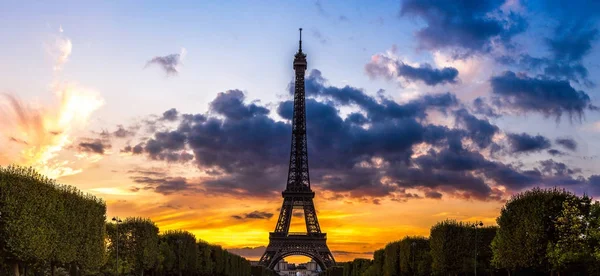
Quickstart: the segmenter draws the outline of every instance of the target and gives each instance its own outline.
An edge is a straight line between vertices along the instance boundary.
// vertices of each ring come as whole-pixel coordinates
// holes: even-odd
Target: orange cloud
[[[103,100],[95,93],[87,89],[68,83],[70,84],[58,84],[54,86],[54,92],[59,103],[55,105],[37,107],[24,103],[14,95],[5,94],[0,104],[2,112],[0,123],[3,127],[1,131],[3,138],[10,141],[10,148],[20,150],[16,157],[13,149],[8,157],[15,163],[27,166],[33,166],[42,173],[50,177],[55,178],[80,172],[80,170],[69,167],[69,161],[56,158],[63,149],[72,143],[72,136],[75,131],[84,127],[90,115],[103,104]]]
[[[1,148],[0,165],[11,163],[34,167],[41,173],[53,178],[79,173],[82,169],[72,168],[73,161],[66,158],[58,158],[62,151],[71,144],[75,132],[85,127],[91,114],[104,104],[102,98],[94,91],[71,82],[60,82],[56,81],[50,87],[57,101],[52,104],[44,103],[25,103],[15,95],[7,94],[0,96],[0,139],[5,147]],[[54,70],[59,70],[67,61],[72,49],[72,42],[61,34],[52,46],[47,46],[51,56],[55,59]]]

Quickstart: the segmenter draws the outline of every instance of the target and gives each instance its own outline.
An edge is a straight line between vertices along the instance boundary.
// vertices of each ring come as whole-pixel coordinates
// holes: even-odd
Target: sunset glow
[[[0,4],[0,24],[13,27],[0,30],[6,42],[2,44],[0,71],[0,166],[15,164],[32,167],[48,177],[106,200],[108,216],[151,218],[162,231],[181,229],[253,260],[259,259],[278,220],[289,167],[294,77],[292,62],[298,47],[297,28],[304,27],[302,50],[307,54],[306,89],[307,138],[311,183],[320,226],[337,261],[372,257],[375,250],[406,236],[428,236],[432,225],[446,219],[495,225],[500,209],[513,194],[534,187],[561,187],[580,195],[600,196],[600,185],[592,176],[599,175],[600,137],[600,50],[597,13],[576,27],[562,26],[585,11],[562,11],[554,5],[508,0],[482,7],[432,10],[417,1],[366,3],[351,7],[342,1],[319,1],[291,3],[272,1],[261,7],[243,1],[217,6],[210,3],[70,3],[69,10],[59,10],[50,3],[39,3],[33,11],[24,9],[15,2]],[[292,217],[291,231],[306,231],[304,217]],[[496,26],[484,31],[470,28],[471,21]],[[307,261],[305,256],[287,258],[292,262]],[[27,22],[14,25],[18,16],[28,17]],[[448,34],[438,28],[450,23]]]

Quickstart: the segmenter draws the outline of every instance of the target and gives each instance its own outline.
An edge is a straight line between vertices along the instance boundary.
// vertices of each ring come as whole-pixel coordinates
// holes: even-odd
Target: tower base
[[[333,256],[326,243],[326,233],[315,233],[311,234],[303,233],[284,233],[270,232],[270,241],[265,252],[258,263],[268,268],[273,269],[280,260],[291,255],[300,255],[312,258],[320,267],[323,271],[330,267],[334,266],[335,262]]]

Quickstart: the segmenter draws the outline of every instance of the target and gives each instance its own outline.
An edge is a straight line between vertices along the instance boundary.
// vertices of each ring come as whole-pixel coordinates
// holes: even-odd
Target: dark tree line
[[[118,225],[118,239],[117,235],[117,225],[113,223],[107,224],[107,250],[108,260],[100,271],[105,275],[116,275],[117,269],[120,275],[161,275],[230,276],[243,276],[250,275],[250,262],[240,256],[232,254],[218,246],[196,239],[194,235],[189,232],[180,230],[170,230],[160,234],[158,228],[150,219],[134,218],[128,218]],[[119,257],[118,266],[116,262],[117,244]]]
[[[58,184],[54,181],[39,174],[32,169],[13,166],[0,167],[0,265],[4,273],[16,275],[30,271],[39,273],[44,272],[53,275],[57,267],[75,274],[96,271],[103,265],[105,257],[104,237],[105,233],[105,217],[106,207],[103,201],[93,196],[82,193],[73,187]]]
[[[155,223],[148,219],[138,218],[128,218],[118,225],[106,222],[106,206],[103,201],[93,196],[84,194],[72,186],[60,185],[29,168],[10,166],[0,168],[0,275],[74,275],[116,275],[118,270],[120,275],[246,276],[251,274],[251,266],[249,261],[218,246],[197,240],[193,234],[185,231],[167,231],[161,234]],[[119,256],[117,265],[117,246]]]
[[[474,275],[476,267],[478,275],[600,275],[600,203],[587,196],[578,196],[564,190],[536,188],[513,196],[502,209],[497,221],[498,226],[476,227],[472,224],[450,220],[441,221],[432,227],[429,238],[419,237],[406,237],[399,241],[389,243],[385,247],[374,252],[373,260],[359,259],[350,262],[338,264],[338,268],[325,271],[322,275],[365,276],[436,275]]]
[[[534,189],[515,196],[502,208],[500,216],[497,220],[499,230],[492,243],[493,255],[493,263],[496,267],[513,273],[530,274],[548,274],[552,273],[561,274],[600,275],[600,203],[586,196],[580,197],[564,190],[553,189],[549,190]]]

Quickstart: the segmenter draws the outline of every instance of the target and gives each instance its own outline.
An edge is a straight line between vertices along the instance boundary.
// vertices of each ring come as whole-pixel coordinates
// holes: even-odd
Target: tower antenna
[[[302,28],[299,28],[300,37],[299,44],[299,50],[301,53],[302,49],[302,39],[301,41],[302,37]]]

